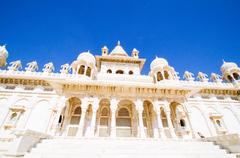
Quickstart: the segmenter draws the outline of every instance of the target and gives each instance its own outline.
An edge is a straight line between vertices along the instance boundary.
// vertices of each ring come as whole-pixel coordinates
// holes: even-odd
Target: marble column
[[[136,104],[136,108],[138,112],[138,116],[139,126],[138,125],[139,128],[138,133],[138,137],[145,138],[146,138],[146,135],[144,129],[143,119],[142,114],[144,109],[143,106],[143,101],[139,99],[140,100],[137,100]]]
[[[158,136],[163,139],[166,138],[166,137],[163,126],[161,116],[160,105],[162,103],[156,100],[155,102],[154,100],[153,106],[154,104],[154,109],[156,113],[157,121],[158,132]]]
[[[159,137],[163,139],[167,138],[166,137],[163,126],[161,118],[161,112],[159,108],[156,112],[157,114],[157,121],[158,125]]]
[[[166,111],[166,113],[168,125],[169,130],[171,134],[172,138],[176,138],[176,136],[173,125],[172,124],[170,113],[170,111]]]
[[[88,66],[87,65],[83,65],[85,66],[84,69],[84,75],[86,75],[87,70]]]
[[[111,104],[110,102],[111,106],[110,104],[111,112],[111,128],[110,137],[114,138],[115,136],[116,138],[116,112],[118,105],[118,100],[114,99],[111,99]]]
[[[83,135],[83,131],[85,123],[85,119],[88,106],[88,102],[84,99],[83,101],[82,99],[81,109],[82,111],[80,120],[78,128],[77,136],[80,137],[84,136]]]
[[[92,116],[90,124],[90,135],[88,136],[92,137],[96,136],[95,135],[96,119],[97,115],[97,111],[99,104],[99,103],[98,99],[95,99],[92,106]]]

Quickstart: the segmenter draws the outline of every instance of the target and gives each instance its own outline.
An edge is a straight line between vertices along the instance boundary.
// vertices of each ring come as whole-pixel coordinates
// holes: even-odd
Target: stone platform
[[[45,139],[34,148],[30,152],[25,155],[25,158],[76,158],[80,157],[87,158],[148,158],[211,158],[236,158],[236,155],[227,153],[227,151],[222,149],[217,145],[215,145],[211,142],[206,142],[198,140],[177,140],[168,139],[170,140],[150,139],[126,138],[55,138],[51,139]]]

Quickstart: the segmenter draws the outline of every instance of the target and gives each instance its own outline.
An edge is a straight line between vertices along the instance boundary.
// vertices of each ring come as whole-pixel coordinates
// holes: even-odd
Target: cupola
[[[232,62],[227,62],[223,61],[223,63],[221,67],[222,77],[225,80],[229,82],[233,82],[239,80],[240,80],[240,69],[236,63]]]
[[[102,56],[104,56],[108,55],[108,50],[107,46],[104,46],[102,49]]]
[[[177,76],[177,72],[175,72],[174,68],[170,66],[169,65],[167,60],[163,58],[159,58],[157,57],[151,62],[150,67],[151,70],[149,74],[150,74],[150,76],[154,77],[154,80],[156,83],[161,81],[164,80],[177,80],[180,78]]]
[[[83,52],[78,55],[77,60],[74,61],[71,65],[72,69],[74,74],[83,75],[87,76],[92,78],[94,73],[96,69],[95,64],[96,64],[96,60],[94,56],[88,51],[89,52]]]

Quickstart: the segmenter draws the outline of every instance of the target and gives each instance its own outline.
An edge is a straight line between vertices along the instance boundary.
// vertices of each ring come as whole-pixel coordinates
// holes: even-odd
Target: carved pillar
[[[111,132],[110,136],[114,138],[115,136],[116,138],[116,112],[118,105],[117,106],[118,102],[116,99],[112,99],[111,102],[110,109],[111,107],[111,130],[110,134]]]
[[[85,66],[84,69],[84,74],[85,76],[88,68],[88,66],[87,65],[83,65]]]
[[[173,125],[172,124],[170,113],[170,109],[167,110],[169,111],[166,110],[167,121],[168,123],[168,127],[172,137],[175,138],[176,138],[176,136]]]
[[[80,67],[79,63],[77,66],[77,68],[75,72],[75,74],[78,74]]]
[[[197,134],[195,130],[193,128],[191,120],[192,120],[192,113],[188,104],[187,100],[185,98],[185,103],[183,105],[185,113],[186,114],[187,114],[186,118],[187,116],[187,127],[185,128],[189,129],[192,135],[192,138],[196,138]]]
[[[144,109],[143,106],[143,101],[139,99],[136,101],[136,108],[138,112],[138,114],[139,120],[138,118],[139,124],[138,123],[139,128],[138,133],[138,137],[145,138],[146,138],[146,137],[144,129],[143,119],[142,114]]]
[[[83,131],[85,123],[86,114],[88,106],[86,99],[84,99],[82,100],[81,109],[82,111],[80,120],[77,134],[78,137],[82,137],[83,135]]]
[[[154,101],[154,108],[156,112],[157,121],[158,131],[159,134],[158,135],[160,138],[165,139],[166,137],[166,135],[165,135],[163,126],[161,116],[160,106],[160,102],[156,101]]]
[[[56,135],[58,131],[59,132],[60,132],[59,129],[60,131],[59,123],[58,123],[60,115],[61,115],[62,111],[65,106],[67,99],[66,97],[61,97],[56,106],[53,110],[57,110],[55,111],[55,115],[53,121],[50,125],[50,129],[49,129],[51,133],[52,134]]]
[[[96,123],[97,111],[99,104],[99,100],[96,98],[95,97],[92,107],[92,116],[90,126],[90,136],[93,137],[95,136],[95,131]]]
[[[93,74],[94,76],[94,68],[91,68],[91,72],[90,77],[92,79],[94,78]]]
[[[166,137],[166,135],[165,135],[163,126],[161,118],[161,114],[160,109],[156,112],[157,114],[157,119],[158,127],[159,137],[163,139],[167,138]]]
[[[165,80],[164,69],[162,72],[161,70],[163,80]]]

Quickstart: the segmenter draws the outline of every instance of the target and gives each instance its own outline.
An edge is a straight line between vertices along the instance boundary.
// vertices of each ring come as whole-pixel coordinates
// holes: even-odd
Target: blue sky
[[[109,49],[113,49],[119,39],[122,45],[129,54],[133,48],[137,48],[140,52],[140,57],[148,59],[142,72],[148,75],[150,63],[156,56],[166,58],[171,66],[172,66],[179,72],[181,77],[184,71],[188,70],[194,73],[201,71],[209,74],[212,72],[220,73],[220,67],[222,64],[222,59],[235,62],[240,66],[240,0],[158,0],[154,1],[148,0],[123,0],[119,1],[109,0],[64,1],[54,0],[49,1],[11,0],[0,0],[1,7],[0,12],[0,44],[7,44],[9,55],[8,62],[19,59],[21,59],[24,66],[29,62],[36,59],[41,69],[45,63],[52,61],[57,69],[54,71],[59,71],[60,65],[66,63],[70,63],[77,57],[80,52],[89,50],[96,55],[100,55],[102,46],[107,45]]]

